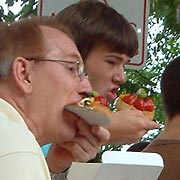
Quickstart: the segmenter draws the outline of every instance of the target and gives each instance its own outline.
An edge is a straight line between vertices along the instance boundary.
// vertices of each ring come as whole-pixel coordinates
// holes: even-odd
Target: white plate
[[[77,115],[81,118],[87,123],[90,125],[92,125],[105,126],[110,125],[110,121],[108,117],[105,115],[99,112],[95,111],[91,109],[85,108],[80,106],[74,105],[69,105],[65,107],[65,109]]]

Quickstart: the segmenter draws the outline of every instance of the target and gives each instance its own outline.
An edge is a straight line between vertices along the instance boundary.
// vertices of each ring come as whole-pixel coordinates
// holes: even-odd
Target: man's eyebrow
[[[77,60],[81,60],[82,58],[76,53],[69,53],[66,55]]]

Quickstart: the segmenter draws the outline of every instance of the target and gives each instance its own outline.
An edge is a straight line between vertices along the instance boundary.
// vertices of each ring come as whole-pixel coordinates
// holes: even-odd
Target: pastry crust
[[[98,104],[93,104],[95,105],[91,106],[92,109],[98,112],[102,113],[108,117],[110,117],[111,113],[112,113],[110,109],[107,107],[97,103]]]
[[[137,109],[132,105],[130,105],[126,103],[119,97],[119,99],[117,101],[116,106],[118,111],[122,110],[131,109]]]
[[[144,114],[148,119],[153,120],[154,120],[154,115],[155,111],[150,112],[152,111],[143,111]]]

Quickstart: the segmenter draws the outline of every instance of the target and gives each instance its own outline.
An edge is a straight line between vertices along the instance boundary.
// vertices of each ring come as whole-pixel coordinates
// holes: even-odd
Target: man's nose
[[[89,81],[88,77],[85,77],[80,83],[78,90],[80,94],[88,93],[92,91],[92,87]]]

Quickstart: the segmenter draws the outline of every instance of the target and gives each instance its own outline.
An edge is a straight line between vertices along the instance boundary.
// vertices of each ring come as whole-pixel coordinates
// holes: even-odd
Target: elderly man
[[[83,64],[81,57],[75,45],[69,37],[63,32],[51,26],[39,25],[34,20],[23,20],[10,25],[0,24],[0,31],[0,47],[0,135],[0,142],[1,146],[0,151],[0,179],[12,180],[51,180],[49,169],[54,172],[61,172],[71,165],[73,160],[78,158],[81,153],[80,161],[87,161],[94,157],[100,147],[109,137],[109,132],[105,129],[101,127],[91,127],[74,115],[64,110],[65,105],[77,103],[82,98],[82,94],[90,91],[91,87],[87,79],[84,77]],[[65,155],[65,161],[62,167],[58,160],[59,152],[56,151],[56,147],[61,146],[74,149],[71,145],[71,140],[76,141],[78,146],[73,154],[67,151]],[[48,156],[49,170],[40,148],[41,145],[46,144],[51,142],[54,146]],[[63,30],[66,28],[60,28]]]

